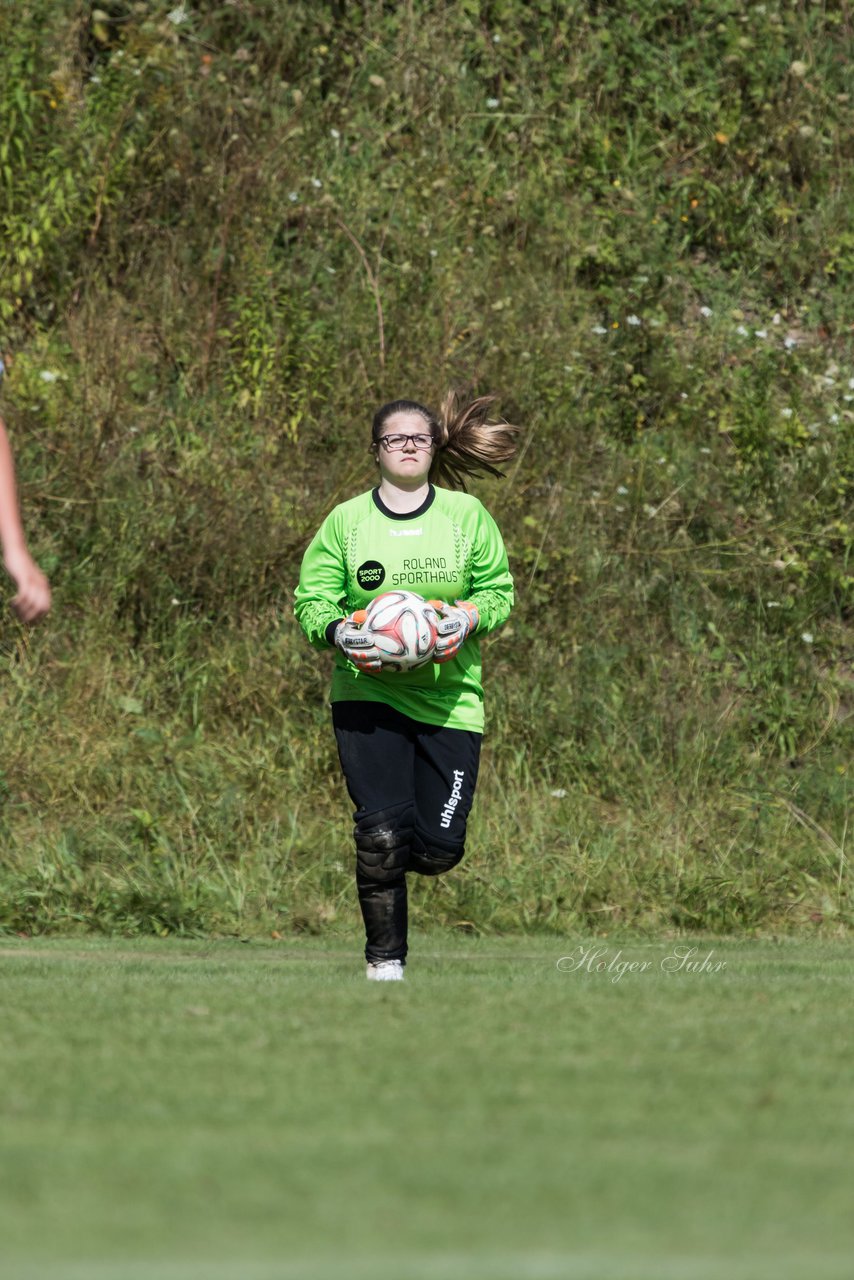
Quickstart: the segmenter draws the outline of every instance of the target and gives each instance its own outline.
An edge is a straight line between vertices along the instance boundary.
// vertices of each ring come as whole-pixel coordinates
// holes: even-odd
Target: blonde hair
[[[458,392],[452,390],[445,396],[438,415],[416,401],[396,399],[378,410],[373,419],[372,441],[376,444],[389,417],[400,412],[417,413],[424,418],[437,448],[428,478],[451,489],[466,489],[466,479],[485,475],[504,476],[499,464],[509,461],[516,451],[519,428],[502,420],[490,421],[487,415],[498,397],[494,394],[487,394],[465,402]]]

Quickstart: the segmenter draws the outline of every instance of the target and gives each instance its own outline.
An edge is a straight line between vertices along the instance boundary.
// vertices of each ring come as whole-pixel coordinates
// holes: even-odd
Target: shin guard
[[[407,930],[408,924],[406,875],[401,871],[399,881],[379,883],[364,876],[357,870],[357,886],[359,902],[366,933],[365,957],[368,962],[394,959],[405,960],[407,952]]]

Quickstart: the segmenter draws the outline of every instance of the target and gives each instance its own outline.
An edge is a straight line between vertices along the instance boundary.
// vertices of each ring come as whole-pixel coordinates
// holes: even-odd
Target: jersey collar
[[[372,490],[372,498],[376,507],[387,518],[398,521],[412,520],[421,517],[431,506],[435,498],[435,487],[430,483],[427,496],[419,507],[408,513],[398,513],[391,511],[381,499],[378,487]]]

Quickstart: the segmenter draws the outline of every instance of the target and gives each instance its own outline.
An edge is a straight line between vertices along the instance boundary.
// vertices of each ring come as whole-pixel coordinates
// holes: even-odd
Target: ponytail
[[[449,391],[442,404],[438,419],[438,430],[435,434],[437,449],[429,477],[451,489],[466,489],[466,478],[488,475],[501,477],[504,473],[497,464],[507,462],[516,451],[519,428],[503,421],[493,422],[488,420],[487,414],[498,397],[493,394],[483,395],[467,403],[462,402],[458,392]]]

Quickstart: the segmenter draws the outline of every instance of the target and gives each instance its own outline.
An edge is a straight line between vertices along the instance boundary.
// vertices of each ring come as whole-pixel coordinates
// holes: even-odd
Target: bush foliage
[[[471,927],[838,928],[851,922],[847,829],[851,717],[854,205],[850,84],[852,13],[846,2],[572,3],[462,0],[458,3],[103,2],[27,0],[0,13],[0,342],[9,371],[4,400],[32,548],[56,584],[53,620],[32,638],[3,623],[0,925],[10,929],[224,930],[319,928],[354,920],[346,808],[324,706],[329,670],[297,635],[289,604],[303,548],[328,507],[373,482],[367,444],[372,409],[399,394],[436,404],[447,386],[500,393],[503,414],[524,427],[524,445],[506,480],[478,489],[504,530],[519,591],[515,614],[487,648],[490,725],[466,871],[416,891],[422,918]]]

